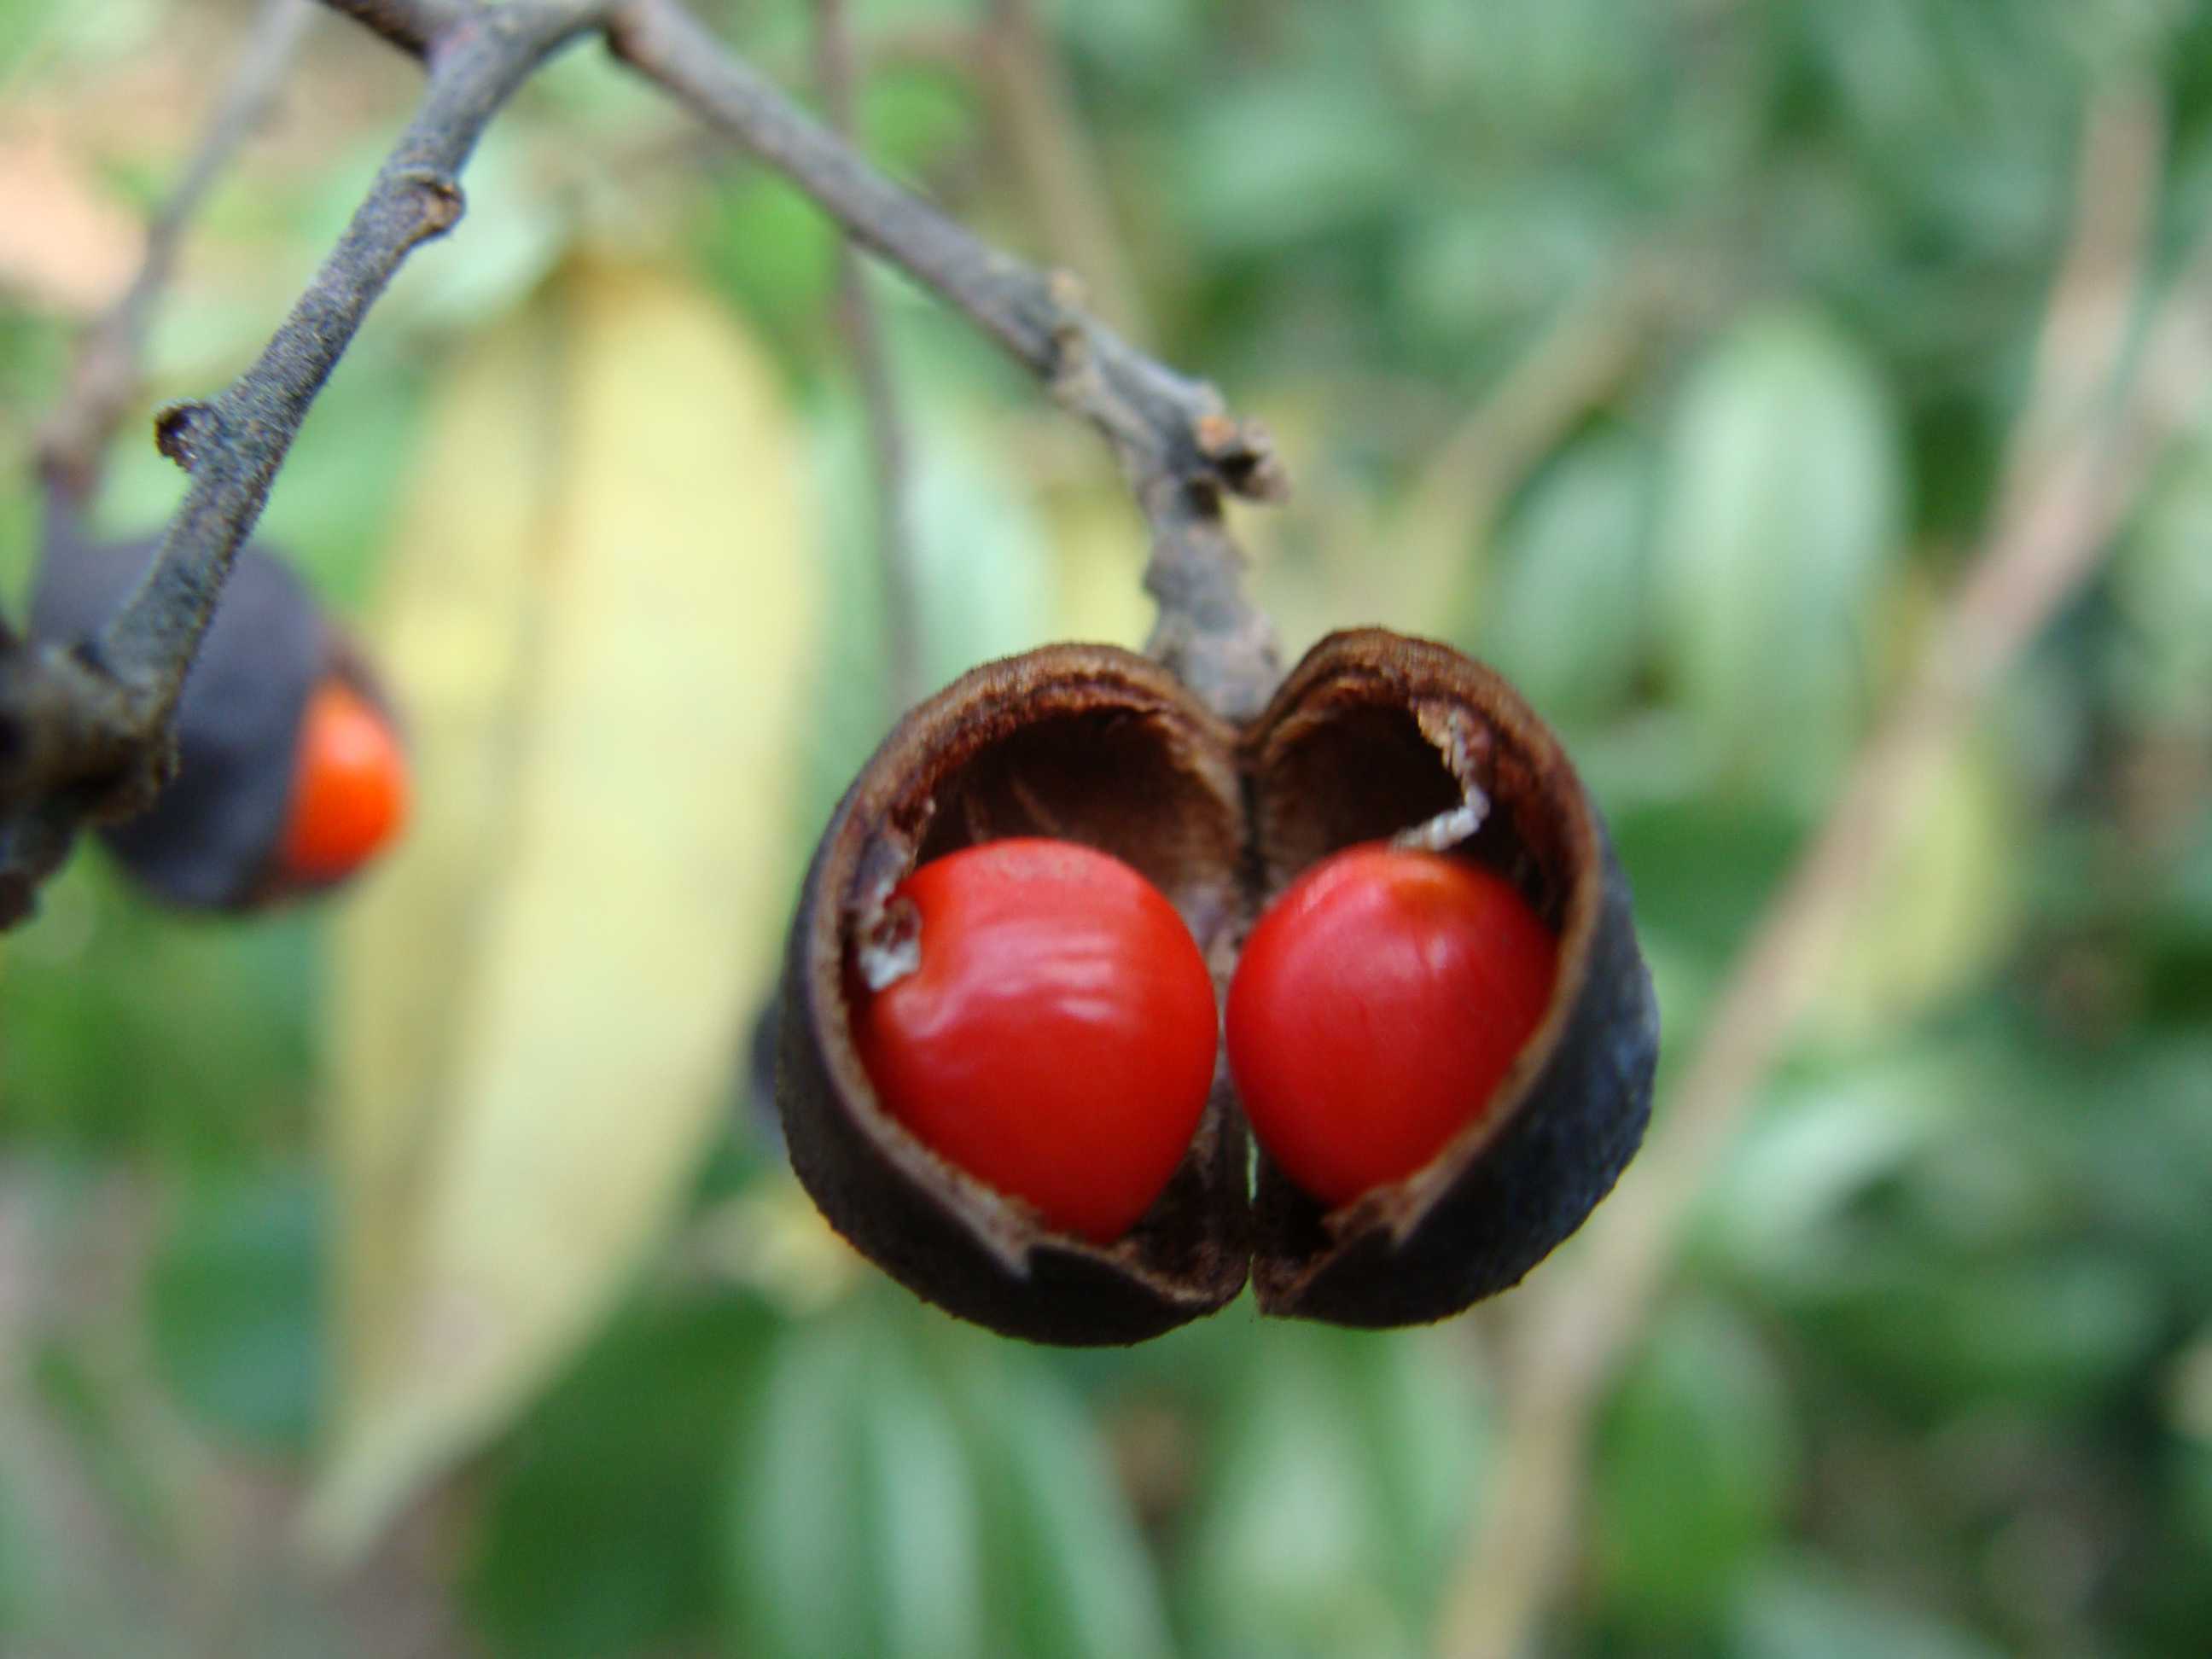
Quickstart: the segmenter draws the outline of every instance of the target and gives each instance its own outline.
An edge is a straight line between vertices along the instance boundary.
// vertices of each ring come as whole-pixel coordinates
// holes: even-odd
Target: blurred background
[[[866,148],[1001,246],[1080,272],[1101,313],[1274,428],[1298,493],[1237,523],[1293,653],[1333,625],[1383,621],[1496,660],[1565,733],[1630,871],[1667,1024],[1656,1145],[1585,1234],[1498,1304],[1437,1328],[1381,1337],[1225,1315],[1135,1351],[1065,1354],[1005,1344],[913,1304],[832,1240],[783,1170],[753,1036],[811,839],[890,717],[869,447],[824,221],[588,47],[559,60],[500,118],[467,175],[467,221],[416,256],[315,406],[263,522],[387,665],[416,744],[417,818],[404,852],[337,901],[231,923],[161,913],[87,848],[0,951],[0,1649],[9,1653],[1400,1656],[1439,1651],[1838,1656],[2202,1653],[2212,1613],[2212,433],[2131,389],[2170,356],[2151,320],[2212,222],[2212,7],[2195,0],[1416,0],[1352,8],[1328,0],[887,0],[854,6]],[[0,595],[17,617],[37,556],[32,447],[78,329],[118,292],[256,13],[237,3],[0,0]],[[1102,447],[927,295],[873,278],[906,441],[922,678],[1061,636],[1141,642],[1143,531]],[[156,325],[146,405],[219,386],[252,359],[332,241],[416,94],[417,69],[344,20],[317,15],[277,112],[207,204]],[[1895,816],[1878,859],[1828,868],[1829,930],[1747,971],[1740,955],[1838,812]],[[704,9],[722,37],[790,86],[811,84],[811,9],[763,0]],[[174,506],[179,477],[133,434],[113,458],[101,526],[144,534]],[[1698,1067],[1709,1016],[1738,1005],[1772,1045],[1729,1089]],[[1965,719],[1940,689],[1990,617],[2028,619]],[[2041,488],[2083,455],[2117,455],[2087,514]]]

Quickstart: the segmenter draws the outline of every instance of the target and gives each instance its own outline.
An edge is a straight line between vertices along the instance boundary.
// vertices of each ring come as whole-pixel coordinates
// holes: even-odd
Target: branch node
[[[1100,374],[1090,341],[1079,320],[1062,315],[1053,325],[1054,357],[1047,380],[1049,394],[1073,413],[1085,414],[1093,400],[1111,396]]]
[[[1192,436],[1198,450],[1228,490],[1241,498],[1259,501],[1281,501],[1290,495],[1290,477],[1267,427],[1255,417],[1238,420],[1218,411],[1200,416],[1193,424]]]
[[[79,807],[83,821],[89,823],[116,823],[132,818],[149,810],[180,771],[180,757],[173,726],[131,746],[108,769],[85,778],[79,786]]]
[[[222,422],[214,406],[203,401],[189,400],[170,404],[157,411],[155,419],[155,441],[158,452],[188,473],[194,471],[199,458],[210,444],[219,440]]]
[[[414,169],[399,175],[410,188],[418,219],[407,244],[410,247],[448,233],[460,220],[465,210],[465,198],[459,183],[451,174],[428,169]]]
[[[1233,452],[1239,442],[1240,434],[1237,422],[1218,410],[1200,414],[1193,421],[1192,434],[1200,453],[1212,461],[1218,462]]]
[[[216,399],[171,404],[155,420],[155,447],[191,477],[151,569],[94,643],[29,649],[0,625],[0,714],[11,753],[0,758],[0,931],[28,915],[33,890],[56,870],[82,824],[141,811],[176,771],[173,713],[240,544],[251,530],[309,405],[410,249],[453,228],[465,206],[455,178],[493,117],[551,52],[603,22],[614,0],[324,0],[429,63],[428,83],[411,123],[307,291],[254,364]],[[136,391],[113,389],[101,351],[116,355],[115,385],[131,388],[144,318],[171,266],[173,243],[191,205],[272,96],[308,11],[307,0],[265,0],[266,35],[220,109],[210,141],[155,228],[141,276],[88,348],[82,436],[70,450],[47,446],[45,470],[64,507],[89,489],[100,447]]]
[[[1048,292],[1051,303],[1063,315],[1056,321],[1056,327],[1063,329],[1071,325],[1071,313],[1083,313],[1088,310],[1088,296],[1083,279],[1075,272],[1064,267],[1055,267],[1048,272]]]

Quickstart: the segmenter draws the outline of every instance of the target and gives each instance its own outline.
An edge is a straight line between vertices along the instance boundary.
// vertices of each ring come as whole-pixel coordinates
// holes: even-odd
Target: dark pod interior
[[[863,1251],[926,1298],[1009,1334],[1064,1343],[1132,1342],[1220,1306],[1251,1276],[1263,1311],[1371,1327],[1435,1320],[1513,1283],[1578,1224],[1613,1183],[1642,1136],[1656,1045],[1656,1012],[1620,876],[1599,819],[1554,738],[1503,679],[1449,647],[1365,629],[1332,636],[1307,655],[1261,716],[1240,733],[1217,720],[1160,666],[1114,647],[1060,646],[977,670],[914,711],[861,772],[819,844],[791,939],[778,1084],[794,1167],[826,1214]],[[1042,1227],[1031,1212],[949,1165],[881,1111],[852,1044],[844,968],[898,881],[919,864],[981,841],[1036,834],[1091,844],[1130,862],[1164,891],[1190,925],[1223,990],[1244,935],[1267,901],[1302,870],[1339,848],[1409,831],[1478,802],[1480,827],[1449,849],[1511,879],[1561,941],[1552,1008],[1483,1115],[1419,1173],[1328,1214],[1256,1156],[1221,1065],[1200,1132],[1168,1189],[1129,1235],[1104,1249]]]

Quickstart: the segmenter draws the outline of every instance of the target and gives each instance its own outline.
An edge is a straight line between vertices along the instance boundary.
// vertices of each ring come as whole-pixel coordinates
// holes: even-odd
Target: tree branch
[[[152,696],[164,720],[238,547],[258,517],[273,479],[313,400],[375,301],[416,246],[450,230],[465,210],[458,176],[492,117],[548,54],[590,27],[600,9],[587,0],[518,0],[468,13],[431,44],[426,96],[334,250],[258,362],[214,403],[173,405],[157,421],[159,447],[192,475],[192,486],[167,532],[154,570],[100,640],[100,656],[110,671],[140,696]]]
[[[9,649],[0,663],[0,928],[27,916],[36,886],[58,866],[83,822],[142,809],[173,769],[170,717],[238,548],[249,534],[307,410],[376,299],[415,246],[452,228],[463,210],[457,175],[495,112],[550,52],[600,21],[605,0],[518,0],[465,9],[379,2],[338,7],[423,53],[430,69],[423,100],[331,254],[258,362],[214,401],[173,406],[157,420],[157,443],[192,477],[148,576],[98,640],[72,646],[34,641]]]
[[[1230,418],[1212,386],[1182,376],[1149,358],[1080,310],[1075,288],[989,248],[951,219],[877,173],[757,72],[733,58],[674,0],[625,0],[609,19],[609,37],[618,56],[725,135],[793,180],[859,241],[947,300],[1048,385],[1062,404],[1090,420],[1111,442],[1151,526],[1154,544],[1146,584],[1161,606],[1152,649],[1212,706],[1233,717],[1257,710],[1279,676],[1273,629],[1243,591],[1242,557],[1227,532],[1222,503],[1229,495],[1272,501],[1286,492],[1287,477],[1263,428]]]
[[[451,228],[463,212],[458,175],[493,116],[549,55],[584,33],[603,28],[621,58],[795,181],[853,236],[951,301],[1109,437],[1151,526],[1154,544],[1146,580],[1161,606],[1152,649],[1215,708],[1240,716],[1261,707],[1279,673],[1273,630],[1243,592],[1241,559],[1224,521],[1225,496],[1279,497],[1287,480],[1263,429],[1229,417],[1213,388],[1158,364],[1080,310],[1072,285],[995,252],[945,216],[892,184],[720,44],[671,0],[325,0],[427,65],[425,96],[339,241],[258,362],[216,399],[165,410],[156,423],[157,444],[191,477],[148,576],[97,640],[73,643],[21,641],[0,628],[0,928],[18,923],[85,822],[141,811],[174,769],[170,719],[226,579],[313,399],[386,286],[414,246]]]
[[[1440,1651],[1496,1659],[1527,1651],[1571,1563],[1591,1424],[1673,1269],[1675,1247],[1711,1167],[1753,1104],[1759,1086],[1814,1000],[1848,925],[1911,825],[1942,763],[1968,734],[1985,700],[2047,624],[2100,568],[2121,519],[2212,381],[2212,236],[2198,248],[2153,314],[2133,382],[2122,388],[2132,313],[2157,197],[2162,129],[2156,98],[2145,88],[2109,92],[2091,111],[2076,199],[2073,240],[2046,310],[2035,392],[2018,422],[1987,536],[1926,645],[1909,687],[1861,749],[1828,819],[1741,953],[1703,1036],[1631,1175],[1593,1219],[1580,1250],[1525,1292],[1504,1355],[1502,1442],[1510,1449],[1484,1526],[1455,1585]]]

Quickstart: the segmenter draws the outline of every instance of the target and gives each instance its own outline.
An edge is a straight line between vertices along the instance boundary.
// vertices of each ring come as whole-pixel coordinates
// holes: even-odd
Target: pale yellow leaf
[[[349,1419],[322,1485],[315,1520],[320,1541],[341,1552],[364,1540],[405,1495],[500,1425],[593,1328],[665,1224],[723,1103],[744,1024],[770,981],[796,871],[788,838],[803,664],[815,647],[817,561],[807,548],[796,435],[767,362],[711,300],[673,278],[641,268],[584,269],[562,283],[554,511],[544,517],[525,726],[511,820],[477,901],[482,936],[451,1007],[442,1133],[428,1138],[392,1365]]]
[[[341,909],[333,973],[328,1137],[341,1209],[336,1253],[340,1431],[393,1381],[431,1143],[451,1103],[448,1084],[458,1005],[477,961],[488,893],[516,822],[516,764],[528,692],[528,642],[538,623],[536,571],[544,558],[556,461],[553,318],[533,313],[479,339],[441,386],[425,429],[424,461],[384,568],[385,597],[374,629],[374,655],[407,723],[413,793],[410,823],[398,848]]]

